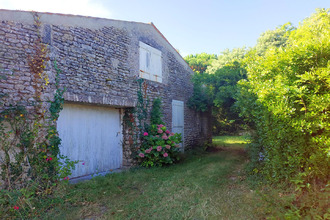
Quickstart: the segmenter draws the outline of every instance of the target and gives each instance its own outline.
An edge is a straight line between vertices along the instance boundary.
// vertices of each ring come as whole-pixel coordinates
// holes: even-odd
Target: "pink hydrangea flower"
[[[143,133],[144,136],[148,136],[148,133],[146,132]]]
[[[142,158],[144,158],[145,155],[143,153],[139,153],[139,156]]]
[[[162,139],[167,140],[168,138],[166,134],[165,133],[162,135]]]
[[[163,156],[166,157],[169,155],[166,153],[164,153]]]
[[[171,132],[169,136],[174,136],[174,135],[173,131],[172,134]]]
[[[157,150],[159,153],[162,149],[162,146],[157,146]]]
[[[156,126],[159,128],[161,128],[165,126],[161,124],[160,124]]]
[[[152,150],[149,149],[145,150],[145,153],[150,153],[151,151]]]
[[[170,149],[172,147],[169,145],[164,146],[168,149]]]
[[[156,137],[159,137],[159,135],[156,135]]]
[[[49,157],[45,160],[48,161],[50,161],[54,158],[50,157]]]
[[[166,130],[166,134],[170,134],[170,131],[168,130]]]
[[[160,134],[162,134],[164,132],[160,129],[159,129],[156,131]]]

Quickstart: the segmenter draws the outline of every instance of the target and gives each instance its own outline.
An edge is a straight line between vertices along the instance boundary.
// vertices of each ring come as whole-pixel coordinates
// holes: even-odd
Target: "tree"
[[[251,121],[255,132],[253,145],[251,145],[252,159],[255,163],[255,167],[273,181],[290,180],[300,184],[300,187],[305,187],[317,180],[327,181],[329,170],[330,120],[330,16],[327,10],[319,10],[314,14],[303,21],[296,30],[288,30],[286,46],[280,47],[270,47],[265,50],[262,57],[255,51],[248,54],[244,61],[247,71],[247,80],[240,81],[240,91],[237,104],[240,108],[243,115]]]
[[[235,100],[234,95],[237,92],[236,85],[240,79],[245,78],[245,71],[240,62],[247,49],[243,48],[241,49],[235,49],[232,51],[226,50],[215,60],[208,66],[206,71],[201,73],[200,72],[196,72],[193,78],[194,86],[194,91],[192,96],[188,102],[188,106],[198,111],[205,111],[212,108],[212,114],[214,118],[213,132],[216,134],[233,133],[240,129],[240,126],[243,122],[234,107]],[[211,72],[209,67],[214,67]]]
[[[202,53],[200,54],[192,55],[192,54],[187,56],[184,58],[186,62],[187,62],[194,72],[203,73],[204,73],[206,69],[213,61],[217,59],[217,55],[213,54]]]
[[[252,49],[255,49],[258,55],[264,55],[266,50],[273,47],[277,47],[277,48],[281,47],[285,47],[287,44],[288,39],[291,32],[296,29],[294,28],[290,22],[279,27],[274,30],[269,30],[261,34],[257,41],[257,42],[256,46]]]
[[[227,64],[229,64],[235,62],[240,62],[244,57],[248,50],[246,50],[248,49],[244,47],[242,48],[235,48],[232,50],[227,49],[221,52],[221,55],[218,56],[216,60],[209,65],[206,71],[209,74],[213,74],[219,69],[223,67]]]

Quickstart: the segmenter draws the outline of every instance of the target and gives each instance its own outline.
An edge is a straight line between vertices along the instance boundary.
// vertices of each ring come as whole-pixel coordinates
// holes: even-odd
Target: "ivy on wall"
[[[1,176],[2,182],[0,194],[0,198],[1,217],[6,218],[12,216],[28,218],[44,211],[44,209],[34,210],[34,205],[38,203],[44,198],[44,202],[57,186],[61,179],[67,180],[76,162],[59,155],[59,147],[61,140],[56,129],[56,123],[64,101],[63,95],[64,89],[60,88],[59,81],[59,77],[60,71],[55,60],[53,64],[56,74],[54,99],[51,101],[43,100],[42,95],[49,87],[49,79],[47,73],[45,72],[46,66],[49,61],[49,51],[46,44],[42,43],[40,32],[41,24],[39,15],[33,12],[34,24],[35,30],[37,34],[33,41],[32,51],[27,57],[27,61],[33,82],[34,91],[32,103],[28,103],[34,108],[27,110],[26,106],[19,103],[5,103],[9,101],[3,98],[7,94],[2,94],[0,102],[4,106],[8,106],[0,112],[0,146]]]

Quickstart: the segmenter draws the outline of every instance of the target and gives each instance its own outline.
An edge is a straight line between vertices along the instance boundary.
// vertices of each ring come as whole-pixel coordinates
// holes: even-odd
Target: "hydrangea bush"
[[[158,125],[151,125],[148,131],[144,132],[142,139],[142,144],[138,152],[138,159],[141,165],[147,167],[158,166],[162,166],[167,164],[171,164],[179,160],[180,148],[181,139],[181,134],[175,133],[170,132],[164,125],[160,124]]]

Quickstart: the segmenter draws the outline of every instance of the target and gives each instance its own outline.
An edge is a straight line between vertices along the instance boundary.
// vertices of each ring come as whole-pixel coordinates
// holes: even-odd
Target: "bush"
[[[272,181],[290,180],[296,184],[298,188],[306,188],[313,183],[326,182],[328,178],[329,170],[330,122],[329,112],[330,108],[330,37],[330,16],[327,10],[320,10],[309,18],[305,19],[297,29],[290,32],[286,47],[280,48],[269,48],[263,56],[259,56],[253,51],[245,58],[248,79],[240,82],[241,91],[238,98],[241,113],[249,118],[255,132],[252,148],[253,156],[251,161],[255,162],[255,168],[262,166],[262,172]]]
[[[148,131],[143,133],[142,144],[138,153],[138,158],[141,166],[147,167],[158,166],[162,166],[167,164],[171,164],[179,160],[180,147],[179,143],[181,143],[181,134],[175,134],[167,130],[166,126],[161,124],[159,125],[151,125]]]

